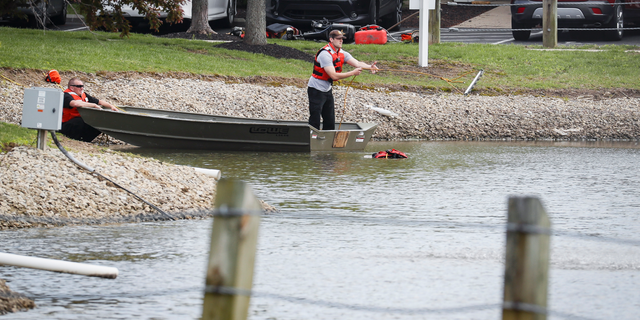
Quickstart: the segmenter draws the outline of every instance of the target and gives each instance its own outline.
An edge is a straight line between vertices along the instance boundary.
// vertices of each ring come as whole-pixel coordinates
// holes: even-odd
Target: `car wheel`
[[[605,25],[605,28],[614,28],[617,30],[609,30],[605,31],[605,37],[613,41],[619,41],[623,39],[623,15],[624,17],[622,5],[615,5],[615,14],[609,23]]]
[[[224,18],[223,26],[226,27],[232,27],[235,20],[235,16],[237,12],[236,10],[237,8],[237,0],[229,0],[227,8],[227,16],[225,20]]]
[[[529,39],[531,33],[531,29],[526,31],[512,31],[513,38],[518,41],[525,41]],[[512,21],[512,29],[529,29],[530,27],[526,25],[517,22],[513,20]]]
[[[62,12],[62,13],[58,15],[51,18],[52,23],[59,26],[64,25],[66,24],[67,16],[67,4],[65,0],[63,7]]]
[[[402,19],[402,10],[403,0],[396,0],[396,6],[394,12],[391,13],[386,16],[385,17],[385,23],[384,27],[389,29],[389,31],[394,30],[398,30],[400,29],[400,25],[399,23]],[[392,28],[394,29],[391,29],[391,27],[397,24],[398,25]]]
[[[376,0],[372,0],[370,1],[369,12],[369,18],[370,16],[369,24],[375,25],[377,24],[378,16],[378,10],[376,2]]]

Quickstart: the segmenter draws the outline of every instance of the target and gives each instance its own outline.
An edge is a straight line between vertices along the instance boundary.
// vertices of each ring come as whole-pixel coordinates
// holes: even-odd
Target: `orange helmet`
[[[50,70],[48,74],[45,79],[45,81],[60,84],[61,82],[61,78],[57,70]]]

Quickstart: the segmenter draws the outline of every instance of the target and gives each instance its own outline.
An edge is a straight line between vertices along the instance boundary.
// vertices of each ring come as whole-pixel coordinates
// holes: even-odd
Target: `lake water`
[[[261,222],[250,319],[500,319],[502,299],[507,198],[512,195],[533,195],[541,198],[552,223],[549,299],[550,319],[637,319],[640,312],[640,145],[632,142],[372,142],[363,153],[162,153],[149,150],[137,152],[175,163],[222,170],[223,177],[237,177],[249,183],[257,196],[282,211],[264,216]],[[111,280],[0,266],[0,273],[12,289],[34,298],[39,308],[31,311],[6,315],[2,319],[195,319],[201,316],[205,269],[212,219],[205,220],[21,230],[0,232],[1,251],[117,267],[121,273],[117,279]],[[366,159],[365,155],[392,148],[408,153],[410,159],[396,160]]]

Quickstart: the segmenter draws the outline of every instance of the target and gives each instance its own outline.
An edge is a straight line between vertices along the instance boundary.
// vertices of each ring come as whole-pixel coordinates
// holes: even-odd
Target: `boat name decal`
[[[287,135],[289,130],[289,128],[274,127],[250,127],[250,133],[266,134]]]

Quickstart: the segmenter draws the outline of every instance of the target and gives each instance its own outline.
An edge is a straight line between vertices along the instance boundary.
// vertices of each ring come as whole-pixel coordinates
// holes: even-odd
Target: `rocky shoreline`
[[[348,91],[345,108],[345,96],[347,84],[333,88],[336,101],[336,118],[345,122],[377,122],[379,126],[372,138],[381,140],[413,139],[436,140],[637,140],[640,136],[640,97],[620,95],[607,99],[607,92],[600,92],[597,96],[588,94],[569,97],[552,97],[524,95],[483,96],[441,92],[431,93],[409,92],[398,89],[381,87],[365,90],[352,88]],[[248,78],[244,79],[184,74],[166,74],[114,73],[106,74],[62,73],[63,83],[72,76],[78,76],[86,82],[86,92],[118,105],[244,117],[290,120],[306,120],[308,116],[306,81],[277,82],[283,79]],[[18,124],[21,120],[23,87],[4,81],[2,88],[0,121]],[[383,108],[397,115],[390,118],[372,110],[371,107]],[[55,87],[42,81],[22,84],[26,86]]]
[[[418,139],[429,140],[638,140],[640,136],[640,98],[632,97],[601,99],[585,96],[572,98],[535,97],[530,95],[516,96],[465,96],[455,93],[422,94],[417,92],[395,91],[384,88],[365,90],[338,86],[333,89],[336,100],[336,118],[345,122],[374,122],[380,124],[372,138],[380,140]],[[3,184],[0,200],[0,229],[55,225],[157,220],[164,218],[151,208],[122,191],[75,166],[57,149],[41,151],[26,147],[19,147],[0,156],[0,174]],[[300,82],[289,85],[273,85],[257,82],[253,79],[226,81],[219,78],[194,75],[175,77],[152,74],[129,73],[102,75],[78,73],[62,73],[63,83],[73,76],[81,77],[88,93],[117,105],[244,117],[290,120],[305,120],[308,116],[306,87]],[[204,213],[192,212],[210,207],[215,193],[215,181],[187,167],[169,165],[152,159],[134,157],[105,148],[93,149],[94,145],[65,139],[62,144],[77,150],[76,157],[149,201],[170,212],[180,212],[180,218],[198,218]],[[17,124],[21,121],[23,91],[25,86],[56,87],[39,79],[29,82],[22,80],[22,84],[3,81],[0,85],[0,121]],[[372,108],[382,108],[391,112],[391,117],[381,114]]]
[[[514,96],[466,96],[456,93],[425,94],[416,92],[396,91],[385,88],[366,90],[338,86],[333,89],[336,100],[336,118],[345,122],[374,122],[380,124],[372,138],[380,140],[420,139],[427,140],[638,140],[640,136],[640,97],[598,98],[583,96],[572,98],[535,97],[530,95]],[[122,192],[84,171],[80,170],[55,149],[39,151],[25,147],[0,155],[0,175],[3,181],[0,205],[0,229],[79,223],[121,222],[159,219],[152,209]],[[166,75],[133,73],[107,74],[62,73],[63,83],[73,76],[83,79],[88,93],[118,105],[244,117],[290,120],[306,120],[308,111],[305,83],[300,81],[285,85],[274,85],[267,79],[228,79],[185,74],[175,77]],[[114,179],[164,210],[184,213],[184,218],[199,217],[201,213],[186,213],[189,209],[197,210],[210,207],[215,190],[215,181],[189,168],[164,164],[156,160],[130,156],[107,149],[92,149],[93,145],[66,139],[62,144],[81,151],[75,156],[101,172],[112,174]],[[58,87],[36,78],[29,82],[22,78],[20,83],[3,81],[0,85],[0,121],[20,124],[24,86]],[[393,116],[384,116],[371,107],[387,109]],[[29,168],[53,168],[38,171]],[[161,195],[153,190],[166,190]],[[17,79],[21,71],[13,71]]]
[[[466,96],[456,93],[427,93],[396,91],[386,88],[363,90],[338,86],[334,89],[338,122],[375,122],[380,125],[372,138],[380,140],[416,139],[433,140],[638,140],[640,136],[640,97],[599,98],[585,95],[572,98],[537,97],[532,95],[512,96]],[[30,227],[163,220],[168,219],[120,189],[77,167],[55,148],[42,151],[22,146],[0,155],[0,177],[3,183],[0,191],[0,230]],[[165,75],[132,73],[106,74],[62,73],[63,83],[73,76],[81,77],[88,93],[120,106],[128,105],[149,108],[256,118],[291,120],[307,120],[307,102],[305,81],[292,81],[288,84],[273,85],[270,79],[235,79],[184,74],[177,77]],[[207,217],[215,193],[216,180],[197,172],[193,168],[168,164],[152,159],[136,157],[91,144],[63,139],[62,144],[79,160],[180,219]],[[57,87],[33,76],[40,71],[14,71],[13,76],[21,82],[0,82],[0,121],[20,125],[24,87]],[[33,302],[10,291],[0,279],[0,314],[34,306]],[[394,115],[386,116],[374,111],[372,107],[386,109]],[[266,210],[275,211],[273,207],[263,203]]]
[[[417,92],[395,91],[385,88],[366,90],[338,86],[333,89],[336,100],[336,118],[345,122],[374,122],[380,124],[372,138],[380,140],[418,139],[429,140],[638,140],[640,136],[640,97],[597,98],[590,96],[571,98],[537,97],[529,95],[515,96],[486,96],[445,93],[426,94]],[[80,223],[122,222],[160,219],[152,209],[115,188],[76,167],[56,149],[41,151],[20,146],[10,153],[0,154],[0,175],[3,181],[0,205],[0,229]],[[275,85],[268,79],[229,79],[183,74],[176,76],[134,73],[106,74],[62,73],[63,84],[73,76],[81,77],[88,93],[117,105],[244,117],[290,120],[307,120],[308,106],[305,81],[284,85]],[[93,145],[66,139],[63,144],[79,151],[76,157],[104,173],[112,174],[115,180],[166,211],[181,212],[185,218],[200,217],[202,213],[184,213],[210,207],[215,190],[215,181],[187,167],[173,166],[151,159],[132,157],[107,149],[93,149]],[[1,81],[0,121],[19,125],[21,119],[24,87],[58,87],[33,76],[39,72],[31,70],[31,77],[21,77],[30,71],[12,70],[16,82]],[[387,109],[393,116],[382,115],[372,107]],[[154,190],[166,190],[161,195]]]

